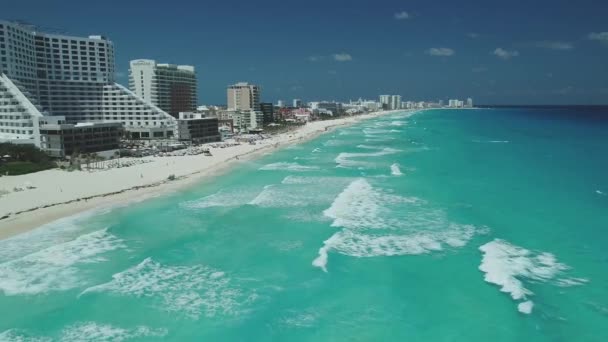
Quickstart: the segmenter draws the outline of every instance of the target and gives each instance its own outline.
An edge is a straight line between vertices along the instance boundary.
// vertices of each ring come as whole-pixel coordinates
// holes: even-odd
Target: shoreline
[[[179,190],[198,182],[211,179],[227,172],[241,161],[247,161],[258,158],[266,153],[311,140],[325,133],[369,119],[400,112],[407,112],[407,110],[377,112],[338,119],[311,122],[293,131],[278,134],[255,145],[248,144],[220,149],[212,149],[214,157],[202,156],[157,157],[139,158],[150,161],[139,165],[102,171],[73,171],[49,170],[31,174],[16,176],[0,177],[0,189],[18,186],[25,183],[44,184],[36,189],[10,193],[0,197],[0,240],[30,231],[53,221],[87,211],[116,205],[145,200]],[[167,180],[169,174],[176,175],[174,180]]]

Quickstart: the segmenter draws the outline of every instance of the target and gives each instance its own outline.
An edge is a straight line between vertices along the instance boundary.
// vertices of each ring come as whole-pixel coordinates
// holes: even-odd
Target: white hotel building
[[[194,66],[183,65],[163,64],[157,63],[154,60],[142,59],[130,61],[129,78],[129,88],[138,96],[150,103],[160,108],[174,117],[178,118],[180,112],[191,112],[196,110],[197,106],[197,82],[195,70]]]
[[[32,26],[0,20],[0,141],[9,141],[21,143],[32,143],[40,147],[39,128],[39,119],[45,116],[64,116],[68,123],[89,122],[121,122],[134,138],[147,138],[172,136],[176,125],[176,120],[160,108],[145,101],[126,88],[114,83],[114,50],[112,42],[101,36],[90,36],[86,38],[39,32]]]

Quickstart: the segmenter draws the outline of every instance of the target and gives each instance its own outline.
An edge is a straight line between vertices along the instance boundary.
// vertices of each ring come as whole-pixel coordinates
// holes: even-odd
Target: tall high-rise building
[[[297,108],[301,108],[303,103],[301,99],[293,99],[292,107]]]
[[[390,109],[391,95],[380,95],[379,97],[379,101],[383,109]]]
[[[260,103],[260,110],[263,114],[263,122],[266,123],[270,123],[274,122],[274,107],[273,103]]]
[[[229,110],[239,110],[248,111],[253,110],[258,111],[260,108],[259,104],[260,102],[260,87],[256,85],[249,84],[245,82],[239,82],[239,83],[229,86],[227,90],[227,106]]]
[[[401,96],[399,95],[392,95],[390,99],[390,109],[393,110],[400,109],[401,107]]]
[[[125,88],[114,82],[114,49],[111,41],[102,36],[77,37],[40,32],[34,26],[4,21],[0,21],[0,140],[30,143],[40,146],[39,120],[45,116],[64,116],[67,123],[90,122],[122,122],[128,132],[134,132],[134,137],[159,137],[172,135],[175,125],[175,120],[159,108],[146,102]]]
[[[284,104],[283,100],[278,100],[277,103],[277,107],[282,108],[284,107]]]
[[[474,107],[473,106],[473,100],[472,98],[468,98],[467,101],[467,102],[466,106],[470,108]]]
[[[129,79],[129,88],[137,95],[166,112],[177,118],[180,112],[190,112],[195,110],[197,106],[197,82],[195,70],[194,66],[166,64],[159,64],[153,60],[139,59],[130,62]]]

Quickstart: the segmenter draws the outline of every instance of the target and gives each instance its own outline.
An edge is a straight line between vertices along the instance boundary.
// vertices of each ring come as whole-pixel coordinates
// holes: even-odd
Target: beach
[[[292,131],[274,135],[270,138],[259,141],[254,145],[244,143],[240,145],[224,148],[209,148],[213,156],[198,155],[194,156],[148,157],[140,158],[147,162],[133,166],[95,171],[69,171],[54,169],[25,175],[0,177],[0,194],[3,190],[9,192],[0,197],[0,240],[32,229],[60,218],[98,207],[114,205],[131,201],[138,201],[167,192],[174,191],[206,178],[217,175],[234,167],[237,163],[254,158],[295,143],[306,141],[336,128],[383,115],[394,113],[396,111],[384,111],[329,120],[311,122]],[[17,187],[25,188],[25,184],[35,188],[22,191],[12,191]],[[174,176],[175,180],[168,180],[169,176]]]

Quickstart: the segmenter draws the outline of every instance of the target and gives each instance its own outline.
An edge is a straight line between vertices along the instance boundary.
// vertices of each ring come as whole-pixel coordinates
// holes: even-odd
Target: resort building
[[[119,149],[120,139],[123,133],[123,128],[122,124],[118,122],[110,123],[90,123],[68,124],[63,116],[48,116],[40,120],[40,148],[53,157],[61,158],[70,157],[76,154],[85,154],[109,151],[111,152]]]
[[[181,112],[179,114],[177,134],[179,140],[186,141],[190,141],[200,143],[204,143],[221,141],[221,137],[219,131],[219,123],[217,117],[205,117],[202,113]]]
[[[260,103],[260,110],[263,114],[263,123],[271,123],[275,121],[274,118],[274,107],[273,103]]]
[[[129,77],[129,87],[131,91],[149,103],[155,106],[177,118],[180,112],[187,112],[196,110],[197,104],[197,82],[195,68],[187,65],[157,64],[155,60],[139,59],[130,62]]]
[[[130,91],[114,82],[114,51],[113,42],[102,36],[78,37],[41,32],[33,26],[0,20],[0,140],[5,141],[29,143],[40,146],[39,120],[47,116],[64,116],[66,123],[73,124],[84,122],[121,122],[127,130],[146,132],[150,135],[171,136],[176,124],[175,119],[156,106],[145,101]]]
[[[381,107],[386,110],[391,110],[400,109],[401,107],[401,96],[399,95],[380,95],[379,100]]]
[[[391,96],[390,109],[392,110],[401,109],[401,96],[399,95],[393,95]]]
[[[260,102],[260,86],[249,84],[245,82],[240,82],[236,84],[229,86],[227,90],[227,106],[228,110],[234,110],[249,111],[253,110],[258,111]]]
[[[295,108],[301,108],[303,104],[302,100],[300,99],[293,99],[292,107]]]
[[[233,110],[227,109],[229,110],[222,110],[218,111],[218,119],[223,122],[230,121],[232,122],[232,127],[237,129],[242,132],[254,129],[261,129],[263,126],[264,114],[260,111],[252,111],[254,110],[246,111]]]

